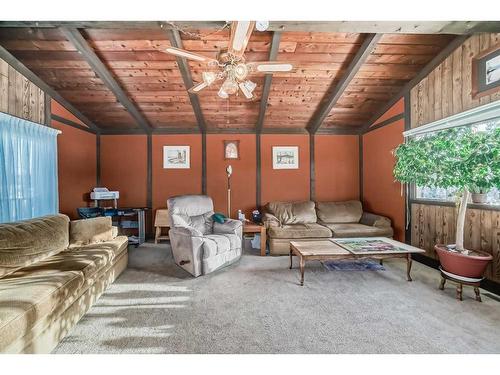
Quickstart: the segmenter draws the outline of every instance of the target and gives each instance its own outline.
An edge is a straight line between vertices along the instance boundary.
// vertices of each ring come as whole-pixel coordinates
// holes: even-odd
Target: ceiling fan
[[[245,50],[255,26],[255,21],[233,21],[231,24],[231,33],[228,48],[220,50],[217,55],[216,59],[210,57],[174,47],[170,47],[166,48],[165,52],[181,57],[207,64],[207,68],[211,68],[215,67],[218,71],[207,70],[202,73],[202,77],[203,81],[192,87],[188,91],[195,94],[219,80],[224,80],[218,92],[219,97],[226,99],[231,95],[236,94],[240,90],[247,99],[252,99],[256,84],[247,78],[253,74],[270,74],[276,72],[288,72],[293,70],[293,64],[274,61],[256,62],[246,62],[244,55]]]

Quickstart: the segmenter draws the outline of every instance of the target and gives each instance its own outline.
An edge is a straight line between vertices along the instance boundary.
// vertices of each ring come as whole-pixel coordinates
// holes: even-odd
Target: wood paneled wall
[[[472,35],[425,78],[410,91],[411,102],[411,127],[414,128],[470,109],[500,99],[500,90],[490,95],[486,95],[479,98],[472,98],[472,62],[475,57],[496,45],[500,45],[500,33],[484,33]]]
[[[427,76],[410,91],[411,127],[414,128],[444,118],[496,100],[500,100],[500,91],[478,98],[472,98],[472,62],[474,57],[496,45],[500,44],[500,33],[492,33],[475,34],[470,37]],[[425,249],[428,257],[438,259],[433,247],[437,243],[446,244],[455,243],[455,234],[457,214],[455,206],[439,205],[411,204],[411,241],[412,245]],[[485,275],[490,280],[500,282],[500,211],[484,209],[468,209],[467,213],[464,243],[466,248],[485,251],[493,255],[494,259],[489,265]]]
[[[455,232],[457,215],[457,211],[456,207],[419,204],[412,204],[412,244],[426,250],[426,255],[437,260],[437,256],[434,249],[434,244],[447,244],[455,242]],[[489,265],[485,275],[489,279],[495,281],[500,282],[500,211],[473,209],[467,209],[464,243],[465,248],[480,250],[484,251],[493,255],[494,259]]]
[[[45,124],[45,93],[38,87],[0,58],[0,111],[15,116],[38,123]]]

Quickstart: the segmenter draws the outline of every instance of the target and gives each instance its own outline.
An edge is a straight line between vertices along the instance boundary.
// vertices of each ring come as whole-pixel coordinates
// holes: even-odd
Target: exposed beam
[[[100,131],[99,127],[95,124],[75,107],[65,99],[55,90],[41,79],[21,62],[18,60],[8,51],[4,47],[0,45],[0,58],[4,60],[16,70],[41,89],[53,99],[60,103],[63,107],[96,132]]]
[[[96,187],[100,187],[101,185],[101,135],[97,133],[96,138]]]
[[[320,129],[316,134],[321,135],[358,135],[359,131],[358,128],[350,127],[336,127]],[[151,134],[200,134],[200,130],[197,128],[192,128],[173,127],[169,128],[155,128],[151,130]],[[100,131],[102,135],[113,135],[142,134],[147,134],[142,128],[104,128]],[[260,134],[309,134],[305,128],[264,128]],[[207,129],[206,134],[256,134],[255,129],[243,128],[237,128],[215,129]]]
[[[267,109],[268,101],[269,94],[272,82],[272,74],[266,74],[264,79],[264,83],[261,96],[259,113],[258,120],[256,126],[256,133],[261,133],[264,123],[265,115]],[[279,47],[281,36],[281,32],[276,32],[276,30],[273,34],[269,56],[270,61],[276,60],[279,51]]]
[[[192,93],[187,92],[196,117],[199,129],[201,133],[206,133],[206,126],[199,99],[197,95]],[[191,75],[190,69],[186,59],[180,57],[176,57],[176,61],[177,61],[182,78],[187,91],[193,86],[193,81]],[[182,41],[178,30],[171,30],[167,32],[170,43],[173,47],[179,48],[183,49]]]
[[[500,24],[496,21],[271,21],[267,31],[287,31],[320,32],[361,33],[389,33],[412,34],[470,34],[474,32],[500,32]],[[223,21],[175,21],[171,22],[161,21],[1,21],[0,27],[8,27],[51,28],[58,27],[81,28],[128,29],[155,29],[161,24],[165,30],[189,29],[187,30],[222,28],[227,23]]]
[[[359,199],[362,203],[364,199],[363,189],[364,191],[364,152],[363,139],[363,135],[360,134],[358,137],[358,149],[359,181]]]
[[[320,109],[319,107],[307,128],[312,135],[316,133],[325,119],[328,115],[360,68],[364,63],[382,36],[382,34],[368,34],[351,62],[347,68],[346,72],[335,87],[326,97],[323,101]]]
[[[55,114],[52,114],[51,117],[52,120],[59,122],[77,129],[88,132],[94,134],[97,132],[93,130],[78,123],[65,118]]]
[[[256,206],[259,211],[261,210],[261,136],[260,134],[256,134]]]
[[[415,86],[450,55],[453,51],[464,43],[468,36],[464,35],[456,37],[437,55],[427,64],[423,68],[414,78],[405,84],[397,94],[376,112],[373,115],[367,123],[363,126],[362,131],[363,133],[367,131],[374,122],[388,110],[399,100],[403,97]]]
[[[370,127],[362,134],[364,134],[391,124],[395,122],[405,118],[405,112],[404,112],[397,115],[393,116]]]
[[[315,161],[315,135],[313,134],[309,134],[309,141],[310,163],[310,200],[315,202],[316,198],[316,182]]]
[[[60,30],[67,39],[72,43],[110,91],[115,95],[117,99],[125,108],[132,117],[139,125],[143,129],[147,132],[150,132],[151,128],[149,123],[128,96],[110,72],[91,47],[78,29],[74,28],[60,28]]]

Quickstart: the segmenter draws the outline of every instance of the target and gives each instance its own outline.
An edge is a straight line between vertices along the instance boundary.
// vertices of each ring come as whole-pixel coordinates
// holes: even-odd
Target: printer
[[[114,202],[114,208],[117,208],[117,201],[119,198],[119,191],[109,191],[107,188],[103,187],[95,187],[91,193],[90,192],[90,197],[93,201],[94,199],[95,207],[99,207],[99,201],[104,200],[113,200]]]

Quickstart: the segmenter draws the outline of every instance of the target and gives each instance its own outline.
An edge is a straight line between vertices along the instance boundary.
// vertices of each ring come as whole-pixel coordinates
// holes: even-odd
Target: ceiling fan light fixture
[[[228,78],[227,78],[224,82],[221,88],[228,94],[231,95],[235,94],[238,90],[238,85],[235,80]]]
[[[252,85],[246,85],[248,84],[246,83],[251,81],[245,81],[247,82],[243,82],[239,83],[239,87],[247,99],[252,99],[253,97],[252,90],[253,92],[254,87],[250,89],[248,86],[252,87],[250,86]]]
[[[221,87],[219,90],[217,95],[221,98],[224,99],[228,99],[229,95],[225,92],[223,88]]]
[[[255,89],[257,85],[257,84],[250,80],[246,80],[243,84],[244,84],[245,88],[252,93]]]

